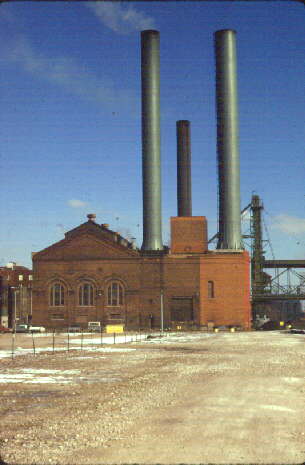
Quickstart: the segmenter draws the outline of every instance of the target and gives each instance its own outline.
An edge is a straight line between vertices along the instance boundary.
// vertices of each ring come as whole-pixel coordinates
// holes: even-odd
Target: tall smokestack
[[[190,130],[190,122],[186,120],[181,120],[176,122],[177,138],[177,194],[178,212],[178,216],[185,216],[189,217],[192,216],[192,203],[191,180],[191,153]]]
[[[237,84],[236,43],[235,35],[237,34],[232,30],[218,30],[215,34],[216,74],[217,130],[218,173],[219,183],[219,238],[217,246],[218,249],[242,249],[240,209],[240,185],[239,150],[238,107]]]
[[[160,81],[159,32],[154,30],[141,31],[141,67],[142,89],[142,153],[143,199],[143,239],[142,250],[147,251],[163,250],[162,240],[161,223],[161,180],[160,157]]]

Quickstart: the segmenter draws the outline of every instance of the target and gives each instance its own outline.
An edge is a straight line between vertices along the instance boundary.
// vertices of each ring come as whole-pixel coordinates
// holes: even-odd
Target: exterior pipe
[[[185,216],[189,217],[192,216],[192,203],[191,180],[191,153],[190,130],[190,122],[186,120],[181,120],[176,122],[177,138],[177,194],[178,212],[178,216]]]
[[[216,78],[217,133],[218,170],[219,186],[219,238],[217,246],[218,249],[242,249],[240,209],[240,183],[239,150],[238,105],[237,82],[236,45],[235,31],[231,30],[220,30],[215,33]]]
[[[159,32],[154,30],[146,30],[141,32],[141,70],[142,92],[142,166],[143,188],[143,239],[142,250],[147,251],[155,251],[163,249],[162,241],[161,220],[161,179],[160,156],[160,64],[159,49],[160,45]]]

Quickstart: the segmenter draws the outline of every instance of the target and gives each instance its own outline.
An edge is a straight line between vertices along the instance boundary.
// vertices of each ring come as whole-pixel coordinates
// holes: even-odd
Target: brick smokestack
[[[192,216],[192,202],[191,179],[191,152],[190,129],[190,122],[186,120],[181,120],[176,122],[177,142],[177,193],[178,215],[179,217],[184,216],[188,217]]]

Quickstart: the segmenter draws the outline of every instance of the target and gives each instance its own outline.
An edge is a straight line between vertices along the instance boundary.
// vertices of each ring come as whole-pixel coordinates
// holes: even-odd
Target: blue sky
[[[0,5],[1,153],[1,233],[0,265],[13,261],[31,267],[31,251],[38,251],[63,238],[64,232],[86,221],[86,213],[96,213],[98,223],[108,223],[112,229],[136,238],[140,247],[142,231],[140,62],[140,30],[154,28],[160,30],[161,52],[161,108],[163,241],[169,242],[169,217],[177,215],[176,194],[176,145],[175,122],[180,119],[191,120],[192,147],[193,214],[208,216],[209,238],[217,231],[217,184],[213,32],[219,29],[230,28],[237,30],[241,173],[241,207],[247,206],[253,192],[261,196],[266,210],[265,218],[276,258],[304,258],[305,234],[304,157],[305,107],[304,102],[305,14],[304,5],[296,2],[209,2],[153,3],[85,2],[7,2]]]

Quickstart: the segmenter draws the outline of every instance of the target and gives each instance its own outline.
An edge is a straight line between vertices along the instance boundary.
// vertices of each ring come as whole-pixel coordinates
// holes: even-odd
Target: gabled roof
[[[76,260],[93,259],[114,258],[138,256],[139,252],[134,248],[132,243],[117,233],[111,230],[105,225],[100,225],[90,220],[67,232],[64,239],[36,253],[31,254],[33,261],[40,260],[65,260],[71,259]]]

